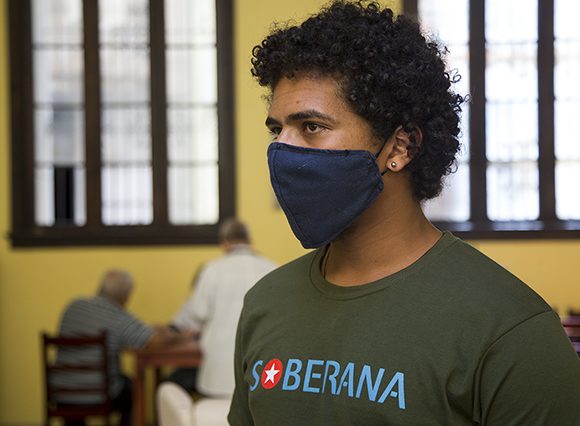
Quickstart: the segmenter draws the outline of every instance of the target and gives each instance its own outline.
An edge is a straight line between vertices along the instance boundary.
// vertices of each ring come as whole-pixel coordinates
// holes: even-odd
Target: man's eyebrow
[[[290,122],[295,121],[299,121],[311,119],[317,119],[329,122],[329,123],[334,124],[336,123],[336,120],[332,117],[321,112],[316,110],[307,110],[294,113],[287,116],[286,121]],[[277,120],[269,116],[268,116],[265,122],[265,126],[277,125],[282,124]]]
[[[280,125],[281,123],[277,120],[269,116],[268,116],[265,122],[266,127],[269,127],[275,125]]]
[[[316,110],[307,110],[305,111],[300,111],[289,115],[287,118],[288,121],[296,121],[312,119],[319,119],[333,123],[337,121],[332,117]]]

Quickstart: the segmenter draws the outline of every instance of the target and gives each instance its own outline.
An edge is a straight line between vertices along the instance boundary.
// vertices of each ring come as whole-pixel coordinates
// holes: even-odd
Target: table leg
[[[145,367],[143,363],[138,360],[136,364],[136,373],[133,385],[133,426],[145,426]]]
[[[155,398],[157,390],[162,379],[162,373],[161,369],[158,365],[155,369],[154,389],[153,396],[154,394],[153,415],[153,422],[154,426],[159,424],[159,420],[156,401]]]

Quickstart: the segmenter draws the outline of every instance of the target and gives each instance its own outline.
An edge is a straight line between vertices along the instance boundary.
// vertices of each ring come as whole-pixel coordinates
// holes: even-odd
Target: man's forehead
[[[273,90],[269,104],[269,111],[274,114],[281,113],[285,115],[304,110],[317,110],[323,112],[328,109],[338,111],[348,109],[337,81],[331,77],[296,76],[292,78],[284,78],[280,80]]]
[[[341,87],[340,80],[329,74],[302,72],[293,74],[290,76],[281,77],[272,88],[271,99],[281,90],[285,90],[289,87],[322,87],[327,90],[331,90],[335,91],[337,95],[341,95]]]

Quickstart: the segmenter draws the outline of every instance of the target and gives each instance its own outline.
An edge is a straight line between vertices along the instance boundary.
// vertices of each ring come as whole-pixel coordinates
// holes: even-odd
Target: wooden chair
[[[104,417],[106,426],[110,425],[110,416],[113,411],[113,405],[109,393],[109,384],[110,380],[108,366],[108,354],[106,332],[96,336],[78,336],[74,337],[52,336],[42,333],[42,356],[44,367],[45,393],[45,426],[50,425],[50,418],[59,417],[66,421],[83,420],[87,417],[92,416]],[[85,349],[99,351],[101,355],[95,363],[67,363],[57,362],[57,354],[59,350],[72,350],[81,350]],[[56,374],[74,373],[79,378],[96,375],[101,378],[96,385],[89,387],[81,385],[67,385],[53,384],[52,378]],[[58,401],[71,395],[78,396],[89,396],[93,399],[103,401],[95,404],[65,403]]]
[[[579,356],[580,356],[580,323],[571,322],[563,323],[564,329],[569,338],[572,345]]]

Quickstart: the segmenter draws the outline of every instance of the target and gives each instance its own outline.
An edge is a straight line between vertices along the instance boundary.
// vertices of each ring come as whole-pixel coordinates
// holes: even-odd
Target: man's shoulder
[[[229,253],[208,261],[203,265],[202,269],[206,271],[213,271],[211,270],[223,271],[224,269],[236,264],[253,264],[262,269],[269,271],[279,267],[276,263],[252,250],[244,250],[233,253]]]
[[[446,269],[464,285],[480,285],[481,281],[485,283],[487,287],[497,285],[504,285],[508,283],[522,288],[527,287],[522,281],[505,267],[478,249],[463,240],[457,239],[456,243],[451,246],[445,255],[441,257],[439,264],[439,269]]]
[[[98,318],[106,318],[110,320],[132,319],[133,317],[128,311],[100,296],[75,298],[66,306],[64,313],[65,317],[70,316],[84,319],[97,317]]]
[[[98,301],[96,297],[79,297],[71,300],[68,304],[65,309],[65,311],[76,310],[84,310],[91,309],[99,305]]]
[[[468,243],[458,239],[453,245],[449,246],[433,267],[424,271],[424,276],[427,286],[436,279],[440,281],[437,291],[442,293],[442,298],[453,295],[453,299],[460,306],[473,312],[480,311],[489,313],[493,312],[507,314],[511,312],[515,317],[524,317],[551,310],[543,299],[529,286],[502,265]]]
[[[249,261],[259,266],[259,267],[272,270],[278,268],[279,265],[262,255],[254,251],[250,251],[248,252],[242,253],[242,256]]]

